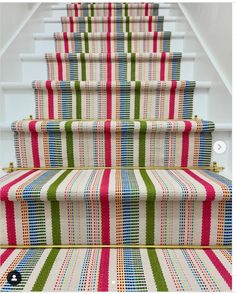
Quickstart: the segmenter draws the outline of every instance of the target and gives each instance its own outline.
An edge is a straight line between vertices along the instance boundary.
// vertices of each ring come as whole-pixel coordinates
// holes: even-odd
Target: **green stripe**
[[[76,99],[76,117],[77,119],[81,119],[82,118],[81,115],[81,92],[80,83],[79,81],[75,81],[75,85]]]
[[[66,139],[66,145],[67,153],[68,167],[74,167],[74,159],[73,142],[73,138],[72,125],[72,121],[68,121],[65,123]]]
[[[141,87],[141,83],[140,81],[136,81],[135,84],[135,110],[134,117],[135,119],[139,119],[140,115],[140,99]]]
[[[129,4],[125,3],[125,17],[128,17],[128,5]]]
[[[140,170],[140,173],[146,186],[147,192],[146,213],[146,244],[150,245],[154,244],[154,231],[155,227],[154,223],[155,213],[155,208],[154,204],[156,196],[156,192],[155,187],[152,182],[149,176],[148,175],[146,170]],[[139,166],[143,167],[144,165],[145,167],[145,144],[147,125],[145,121],[141,121],[140,123],[140,127],[139,148]]]
[[[91,3],[91,17],[94,17],[94,3]]]
[[[42,291],[47,280],[54,263],[56,258],[58,254],[60,249],[51,249],[51,250],[40,272],[34,285],[32,289],[32,291]]]
[[[161,268],[155,249],[150,249],[150,248],[146,250],[148,250],[148,254],[151,267],[156,286],[158,291],[168,291],[167,285],[163,274]]]
[[[85,53],[89,53],[89,45],[88,38],[88,34],[86,31],[84,34],[85,49]]]
[[[67,170],[61,174],[50,186],[48,189],[47,196],[48,201],[54,201],[58,200],[56,198],[56,192],[58,187],[61,183],[67,176],[71,171],[72,170]]]
[[[146,132],[147,126],[146,121],[140,121],[140,126],[139,143],[139,165],[140,167],[144,167],[145,165],[145,142]]]
[[[81,66],[82,80],[82,81],[86,81],[86,66],[85,55],[86,54],[82,53],[80,55]]]
[[[128,16],[126,18],[126,31],[127,33],[131,30],[129,30],[129,26],[130,20]]]
[[[88,32],[92,32],[92,26],[91,21],[91,17],[88,17]]]
[[[132,33],[130,32],[128,32],[128,53],[131,53],[132,51],[132,40],[131,42],[132,38]]]
[[[135,60],[136,58],[135,53],[131,53],[131,81],[135,81]]]
[[[53,244],[61,244],[61,236],[60,231],[61,233],[60,222],[60,211],[59,202],[56,201],[56,192],[58,187],[61,183],[71,171],[72,170],[66,170],[62,175],[58,177],[58,179],[54,182],[53,182],[49,188],[47,193],[47,197],[51,204],[52,225]]]

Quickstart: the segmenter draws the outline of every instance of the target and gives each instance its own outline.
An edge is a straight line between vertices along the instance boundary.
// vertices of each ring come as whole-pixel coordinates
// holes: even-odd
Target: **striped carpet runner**
[[[35,119],[23,119],[12,123],[16,152],[17,170],[0,178],[1,233],[0,266],[0,291],[116,291],[120,292],[157,291],[228,291],[232,288],[231,267],[231,249],[215,249],[213,246],[230,246],[232,242],[232,182],[209,169],[211,163],[212,135],[215,126],[213,122],[192,117],[197,81],[182,80],[182,53],[170,51],[173,41],[165,17],[161,15],[161,6],[154,3],[74,3],[65,5],[67,16],[61,16],[62,32],[54,32],[55,52],[45,53],[45,63],[48,75],[43,81],[33,81],[32,85],[35,96]],[[19,271],[22,276],[22,282],[14,286],[7,282],[7,274],[13,270]],[[4,248],[4,245],[24,245],[30,248]],[[167,246],[188,246],[189,248],[171,248]],[[164,247],[155,250],[152,245]],[[45,248],[57,244],[57,248]],[[112,246],[101,248],[101,244]],[[212,246],[209,250],[202,246]],[[190,246],[201,246],[196,249]]]

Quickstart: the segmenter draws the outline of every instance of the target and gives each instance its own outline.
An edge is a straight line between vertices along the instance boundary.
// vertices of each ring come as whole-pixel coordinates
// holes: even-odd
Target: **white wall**
[[[27,16],[35,4],[33,3],[0,3],[0,52],[6,44]]]
[[[218,67],[222,72],[228,85],[228,86],[232,87],[232,3],[181,3],[185,9],[203,41],[214,58],[216,63]]]

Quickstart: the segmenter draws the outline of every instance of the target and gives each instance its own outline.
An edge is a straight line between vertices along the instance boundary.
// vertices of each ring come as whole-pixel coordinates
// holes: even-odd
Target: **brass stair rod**
[[[151,170],[209,170],[214,172],[218,172],[222,171],[225,167],[218,166],[216,162],[213,162],[211,166],[189,166],[185,167],[177,166],[144,166],[146,167],[140,166],[120,166],[106,167],[108,166],[100,167],[95,166],[83,167],[31,167],[33,168],[25,167],[14,167],[14,164],[11,162],[8,167],[3,168],[3,170],[7,172],[11,172],[19,170],[88,170],[92,169],[94,170],[113,169],[120,170],[125,169],[132,170],[137,169],[144,170],[142,169]]]
[[[90,248],[129,248],[146,249],[150,248],[157,249],[230,249],[233,247],[229,245],[175,245],[148,245],[140,244],[142,245],[136,244],[113,244],[105,245],[99,244],[101,245],[79,244],[73,245],[67,244],[69,245],[0,245],[1,250],[2,249],[11,249],[9,248],[16,249],[51,249],[55,248],[64,249],[69,249]]]

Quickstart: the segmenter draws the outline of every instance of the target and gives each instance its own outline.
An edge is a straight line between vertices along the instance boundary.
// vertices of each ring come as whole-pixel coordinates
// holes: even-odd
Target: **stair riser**
[[[50,21],[50,22],[47,20],[44,21],[45,32],[50,33],[58,32],[62,31],[62,25],[60,21],[60,19],[58,19],[57,22]],[[179,23],[181,22],[178,20],[172,20],[168,21],[169,20],[165,21],[163,27],[163,31],[174,31],[178,30],[176,29],[177,25],[179,30],[181,30],[181,26]],[[133,32],[148,31],[148,28],[140,30],[140,28],[135,28],[137,29],[133,29]],[[107,28],[105,29],[97,28],[96,32],[107,32]],[[126,27],[124,27],[123,32],[126,32]],[[176,23],[179,22],[178,24]],[[121,30],[120,32],[122,32]]]
[[[23,88],[17,86],[13,88],[8,87],[3,89],[3,95],[2,95],[4,111],[9,122],[11,122],[17,119],[18,120],[23,118],[27,118],[31,113],[35,118],[35,103],[34,90],[32,89],[30,84],[29,84]],[[196,85],[193,98],[193,114],[197,114],[201,118],[206,118],[207,116],[208,95],[209,91],[209,87],[202,87],[197,84]],[[14,108],[18,108],[17,114],[11,110]]]
[[[72,126],[71,122],[65,123],[57,124],[48,132],[24,132],[21,125],[16,122],[18,131],[15,132],[15,142],[17,161],[19,167],[51,167],[49,166],[65,167],[124,166],[207,166],[211,163],[211,150],[212,138],[211,131],[201,132],[180,132],[165,130],[164,125],[161,131],[156,129],[155,123],[135,122],[135,124],[124,122],[123,123],[106,121],[98,123],[88,122],[86,124],[78,122]],[[34,121],[30,122],[24,121],[26,128],[46,130],[52,123],[36,125]],[[75,131],[57,131],[65,128],[77,130]],[[183,124],[183,129],[189,127],[187,122]]]
[[[112,80],[141,80],[145,81],[156,80],[161,80],[160,75],[160,63],[157,61],[150,61],[152,65],[152,70],[151,70],[148,62],[146,63],[144,62],[140,63],[140,68],[138,71],[138,66],[136,61],[136,70],[135,77],[131,77],[131,64],[129,61],[127,64],[127,70],[123,63],[111,63],[112,67],[111,71],[113,76],[111,78],[107,67],[106,59],[103,63],[99,62],[100,63],[92,62],[87,61],[86,72],[86,80],[97,81],[106,80],[112,78]],[[58,66],[56,62],[50,63],[50,73],[48,77],[47,72],[47,68],[46,61],[42,59],[35,59],[35,60],[23,58],[22,63],[22,74],[24,82],[31,82],[33,79],[38,80],[44,80],[45,78],[52,79],[61,79],[58,73]],[[165,71],[165,75],[163,80],[169,80],[173,79],[180,80],[194,80],[194,58],[184,58],[183,56],[181,63],[180,69],[180,73],[179,77],[174,78],[171,74],[170,69]],[[83,80],[82,74],[81,65],[72,63],[75,65],[75,68],[71,74],[67,71],[63,71],[64,75],[63,74],[62,80]],[[119,70],[115,70],[115,66],[119,68]],[[64,62],[63,67],[64,69]]]
[[[169,119],[192,119],[192,111],[193,95],[195,86],[195,82],[164,82],[144,83],[140,82],[124,83],[109,83],[103,82],[99,83],[85,82],[60,82],[62,83],[46,81],[46,83],[38,82],[34,83],[36,99],[36,119],[72,119],[144,119],[148,120]],[[54,106],[53,113],[50,106],[52,102]]]
[[[155,12],[151,14],[149,10],[149,15],[153,15],[168,16],[173,15],[175,11],[175,9],[171,8],[159,8],[157,12],[155,14]],[[52,9],[52,17],[60,18],[62,16],[67,16],[68,14],[66,9],[54,9],[56,8]],[[108,10],[104,10],[100,9],[102,10],[94,10],[94,16],[102,17],[104,16],[108,17],[109,16],[109,12]],[[141,16],[145,16],[145,11],[140,11],[134,10],[136,11],[131,11],[129,12],[129,16],[136,16],[140,15]],[[91,12],[84,11],[84,14],[82,11],[78,11],[78,16],[91,16]],[[116,13],[113,9],[112,14],[112,16],[125,16],[125,11],[120,12]],[[69,14],[69,16],[75,16],[75,14],[72,10]]]
[[[50,40],[46,39],[44,40],[40,40],[36,39],[35,42],[35,53],[39,53],[42,54],[46,52],[51,52],[55,51],[55,43],[53,39],[53,38]],[[184,37],[175,37],[177,38],[172,38],[170,44],[170,49],[169,51],[175,52],[179,52],[183,51],[183,49]],[[103,43],[99,42],[98,47],[96,43],[93,43],[93,46],[90,46],[89,51],[89,53],[107,53],[107,47],[105,43]],[[148,46],[143,45],[143,41],[139,43],[141,44],[136,47],[132,46],[132,53],[144,53],[153,52],[153,46]],[[84,53],[86,52],[84,46],[83,48],[81,52],[81,50],[77,50],[73,47],[69,45],[69,52],[80,53]],[[125,53],[129,53],[127,46],[124,46],[126,47],[121,46],[119,52]],[[60,42],[62,43],[61,48],[60,50],[57,50],[57,52],[65,52],[64,43]],[[112,52],[116,53],[117,52],[118,52],[112,45]],[[159,52],[160,48],[158,47],[157,51]]]
[[[231,201],[221,202],[180,202],[176,201],[160,202],[144,202],[146,201],[127,203],[123,202],[105,202],[101,203],[100,201],[84,202],[10,202],[1,202],[1,244],[25,244],[29,245],[44,244],[142,244],[169,245],[230,245],[232,236],[231,219]],[[6,216],[11,214],[11,218]]]

